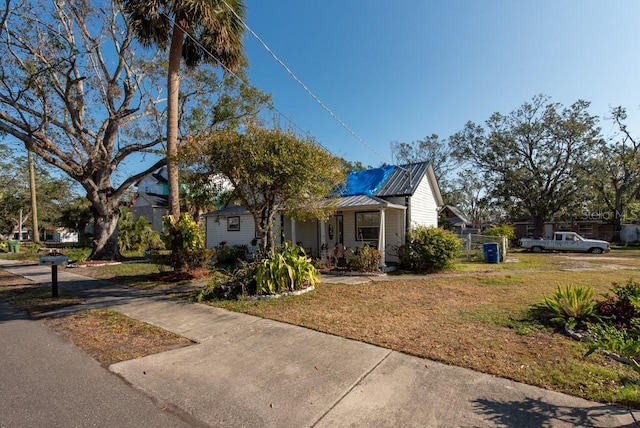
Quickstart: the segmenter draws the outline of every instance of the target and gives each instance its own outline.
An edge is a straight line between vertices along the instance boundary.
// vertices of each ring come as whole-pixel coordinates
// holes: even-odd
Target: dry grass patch
[[[80,312],[60,317],[43,319],[43,323],[59,333],[90,354],[105,367],[114,363],[174,349],[192,344],[190,340],[162,329],[128,317],[116,311],[107,309],[100,309]],[[39,316],[47,312],[69,306],[81,304],[81,300],[75,297],[62,294],[57,298],[51,298],[51,290],[22,277],[0,270],[0,298],[33,316]]]
[[[51,289],[44,287],[25,278],[13,275],[3,270],[0,270],[0,299],[5,300],[22,311],[28,312],[31,316],[35,316],[69,306],[75,305],[83,302],[79,298],[60,292],[59,298],[53,298]]]
[[[58,318],[51,318],[44,321],[46,325],[57,331],[78,346],[86,351],[105,367],[118,362],[129,360],[186,346],[193,344],[190,340],[155,326],[138,321],[113,310],[107,309],[98,309],[78,313]]]
[[[300,296],[267,301],[216,302],[217,306],[303,326],[332,334],[366,342],[414,355],[468,368],[594,400],[629,405],[640,409],[640,388],[637,375],[630,368],[598,355],[583,359],[586,347],[537,323],[528,316],[529,305],[542,301],[542,296],[553,292],[559,282],[594,286],[597,295],[608,291],[612,281],[626,282],[630,275],[628,271],[521,273],[459,276],[372,283],[357,285],[321,285],[313,292]]]
[[[89,266],[69,268],[69,272],[80,275],[108,281],[142,290],[159,290],[171,288],[193,282],[205,282],[210,273],[208,269],[196,269],[188,274],[184,273],[175,273],[169,270],[159,268],[157,264],[145,262],[143,263],[127,263],[97,266]]]

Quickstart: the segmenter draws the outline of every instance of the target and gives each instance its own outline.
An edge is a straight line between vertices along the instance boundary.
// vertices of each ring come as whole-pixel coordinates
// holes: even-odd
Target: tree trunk
[[[261,249],[264,254],[273,254],[275,251],[275,241],[273,235],[273,218],[266,213],[266,209],[257,213],[253,211],[254,220],[256,227],[256,229],[260,235],[261,241]]]
[[[622,192],[618,191],[620,192],[616,192],[615,199],[615,210],[612,221],[613,230],[612,237],[612,242],[621,242],[621,237],[622,223],[624,219],[622,196]]]
[[[181,28],[185,28],[186,20],[182,19],[176,19],[176,25],[174,25],[169,56],[167,89],[168,87],[167,112],[167,160],[168,186],[169,193],[168,198],[169,208],[169,212],[177,222],[180,216],[179,191],[179,174],[177,162],[177,156],[178,150],[177,143],[179,120],[179,90],[180,78],[179,71],[182,53],[184,38],[184,33]]]
[[[544,217],[541,215],[534,215],[533,217],[534,229],[534,237],[543,237],[544,233]]]
[[[119,258],[120,254],[117,245],[116,230],[119,217],[119,211],[116,203],[116,206],[106,210],[104,213],[94,213],[94,236],[92,242],[92,251],[89,257],[92,260],[113,260]]]
[[[90,209],[93,215],[94,223],[92,246],[92,251],[89,257],[92,260],[113,260],[119,258],[120,254],[117,244],[117,225],[120,214],[119,205],[119,199],[110,184],[110,172],[105,169],[95,173],[92,180],[84,186],[87,191],[87,198],[91,204]]]

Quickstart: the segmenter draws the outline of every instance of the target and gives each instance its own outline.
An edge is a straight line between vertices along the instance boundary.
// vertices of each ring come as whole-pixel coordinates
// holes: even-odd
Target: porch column
[[[378,248],[381,254],[381,258],[379,266],[383,271],[386,266],[386,253],[385,249],[386,245],[386,241],[385,237],[386,233],[385,222],[386,224],[385,217],[385,208],[380,209],[380,224],[379,231]]]
[[[291,225],[291,240],[293,245],[297,245],[296,232],[296,223],[294,219],[290,219]]]
[[[326,247],[325,228],[325,221],[321,220],[319,226],[320,224],[320,244],[319,249],[320,253],[320,257],[323,262],[325,262],[325,254],[327,246]],[[321,250],[325,247],[325,251]]]

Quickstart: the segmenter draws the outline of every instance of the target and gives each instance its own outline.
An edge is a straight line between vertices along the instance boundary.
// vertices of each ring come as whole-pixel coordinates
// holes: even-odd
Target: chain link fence
[[[499,252],[501,261],[506,260],[508,245],[508,239],[504,237],[476,234],[467,234],[459,236],[459,238],[463,245],[463,250],[468,260],[484,261],[483,244],[488,243],[498,243]]]

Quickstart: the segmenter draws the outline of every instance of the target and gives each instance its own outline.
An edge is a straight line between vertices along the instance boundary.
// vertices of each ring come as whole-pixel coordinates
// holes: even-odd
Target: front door
[[[334,215],[329,219],[328,224],[328,243],[335,244],[343,244],[344,242],[343,219],[343,215]]]

